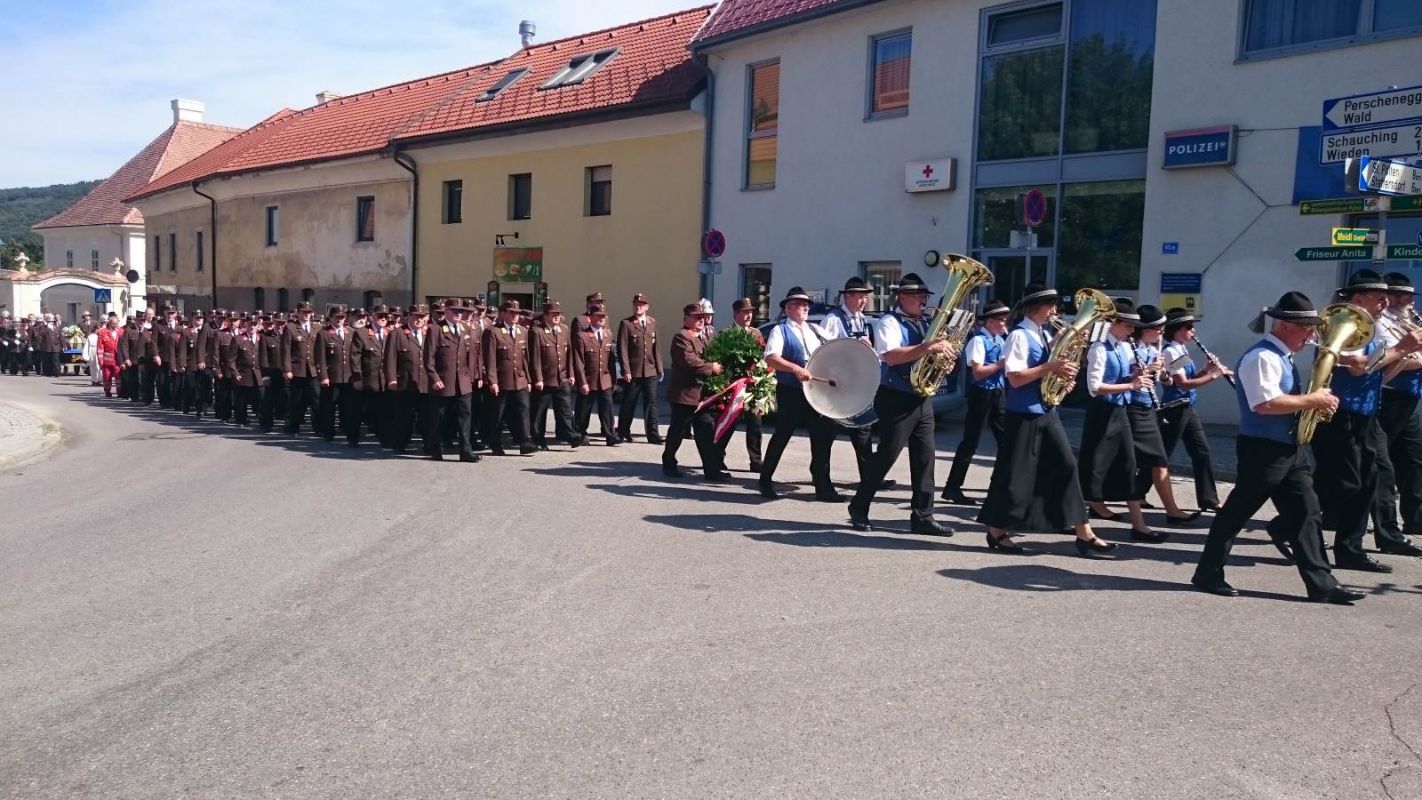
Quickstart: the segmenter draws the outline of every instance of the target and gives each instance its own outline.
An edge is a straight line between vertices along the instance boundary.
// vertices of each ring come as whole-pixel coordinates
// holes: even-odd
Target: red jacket
[[[111,330],[106,326],[99,329],[97,335],[97,358],[100,366],[110,366],[117,365],[117,356],[120,334],[118,330]]]

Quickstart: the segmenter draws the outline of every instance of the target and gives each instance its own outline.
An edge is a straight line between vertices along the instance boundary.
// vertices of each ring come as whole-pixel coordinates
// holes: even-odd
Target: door
[[[1026,256],[1019,251],[1014,253],[996,253],[988,251],[979,258],[994,274],[994,283],[987,291],[988,297],[999,299],[1010,305],[1014,305],[1024,292],[1025,287],[1030,283],[1042,283],[1050,287],[1051,283],[1049,279],[1052,273],[1052,257],[1050,253],[1032,253],[1032,268],[1030,276],[1026,274]]]

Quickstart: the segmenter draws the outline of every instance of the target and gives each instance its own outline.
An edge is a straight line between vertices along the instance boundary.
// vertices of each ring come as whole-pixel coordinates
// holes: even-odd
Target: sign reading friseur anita
[[[1231,125],[1215,127],[1166,132],[1163,168],[1173,169],[1214,166],[1226,166],[1234,163],[1237,127]]]

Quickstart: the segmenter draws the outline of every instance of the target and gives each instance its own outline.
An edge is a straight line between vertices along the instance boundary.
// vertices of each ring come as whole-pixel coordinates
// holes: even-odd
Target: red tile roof
[[[879,0],[723,0],[707,23],[695,38],[694,45],[699,48],[739,38],[813,18],[869,4]]]
[[[588,114],[630,111],[688,101],[700,87],[704,76],[687,49],[692,37],[711,13],[711,5],[526,48],[503,60],[336,99],[304,110],[281,112],[131,194],[132,201],[199,180],[380,152],[394,143],[566,119]],[[578,84],[546,90],[539,88],[576,57],[616,48],[617,54]],[[525,68],[530,71],[491,101],[479,102],[478,97],[511,71]]]
[[[143,224],[143,218],[139,210],[125,203],[127,196],[154,180],[176,169],[239,133],[241,129],[186,121],[181,121],[172,125],[108,178],[64,211],[33,226],[38,229],[107,224]]]

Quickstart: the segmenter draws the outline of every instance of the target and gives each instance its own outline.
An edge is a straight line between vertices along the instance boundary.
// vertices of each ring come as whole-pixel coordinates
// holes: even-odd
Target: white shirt
[[[1247,352],[1239,366],[1237,376],[1249,407],[1255,410],[1259,405],[1286,394],[1281,387],[1282,376],[1291,368],[1292,358],[1286,359],[1274,351],[1260,347]],[[1283,352],[1288,354],[1289,348],[1280,340],[1271,334],[1264,338],[1271,342]]]
[[[985,341],[983,337],[978,335],[974,335],[969,338],[965,347],[964,356],[968,365],[973,366],[985,366],[986,350]]]
[[[1173,342],[1166,345],[1163,350],[1164,362],[1167,367],[1177,359],[1183,356],[1189,357],[1189,352],[1187,346],[1183,343]],[[1179,377],[1186,377],[1184,361],[1181,368],[1170,374]]]
[[[1004,357],[1004,372],[1009,373],[1019,372],[1029,368],[1031,340],[1036,339],[1046,348],[1049,337],[1044,336],[1042,327],[1029,319],[1023,319],[1019,325],[1008,335]]]
[[[1107,361],[1106,354],[1107,345],[1121,349],[1129,364],[1135,357],[1133,346],[1128,342],[1122,342],[1108,333],[1105,340],[1091,344],[1086,353],[1087,386],[1090,396],[1097,397],[1101,386],[1104,382],[1104,378]]]
[[[904,346],[903,324],[894,314],[890,313],[879,318],[875,323],[874,350],[881,355],[887,352]],[[931,316],[924,316],[920,318],[925,327],[931,322]]]
[[[846,330],[838,314],[827,314],[822,324],[822,328],[833,338],[848,338],[854,332],[866,330],[868,322],[864,314],[851,312],[846,308],[841,307],[842,312],[847,315],[850,321],[851,330]]]
[[[1395,314],[1388,310],[1383,313],[1375,327],[1376,337],[1383,348],[1392,348],[1401,341],[1401,326]]]
[[[823,342],[834,338],[823,328],[807,321],[803,323],[796,323],[787,319],[784,324],[777,324],[773,326],[767,338],[764,355],[774,355],[783,357],[783,353],[785,341],[783,331],[787,325],[801,343],[808,360]]]

